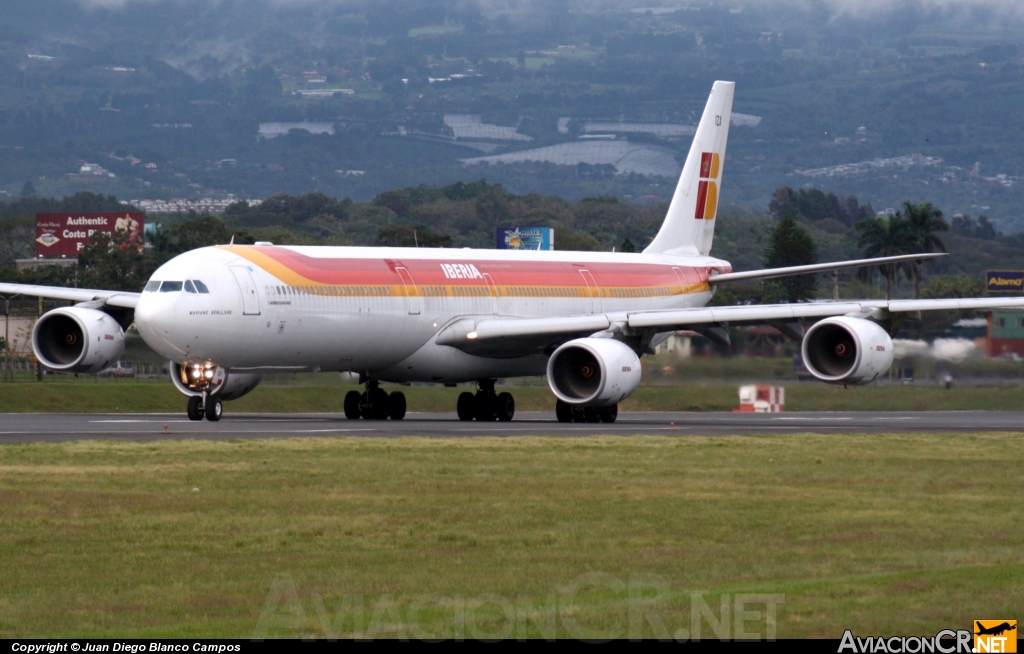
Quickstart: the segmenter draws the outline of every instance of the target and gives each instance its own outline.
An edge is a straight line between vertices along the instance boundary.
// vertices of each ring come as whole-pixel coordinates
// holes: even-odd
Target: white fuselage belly
[[[143,293],[135,313],[138,329],[151,348],[177,362],[210,362],[234,370],[289,370],[358,371],[383,380],[453,382],[482,378],[543,374],[546,356],[479,357],[433,342],[436,335],[454,319],[504,317],[539,318],[704,306],[712,295],[705,280],[710,269],[728,272],[728,263],[709,258],[670,259],[662,256],[597,253],[403,249],[391,248],[284,248],[235,246],[197,250],[172,260],[153,275],[154,281],[202,279],[210,293]]]

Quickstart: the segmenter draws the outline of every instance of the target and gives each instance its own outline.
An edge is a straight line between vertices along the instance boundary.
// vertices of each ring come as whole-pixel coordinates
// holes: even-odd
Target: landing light
[[[471,331],[473,332],[468,333],[466,337],[471,340],[476,339],[478,335],[476,331]]]

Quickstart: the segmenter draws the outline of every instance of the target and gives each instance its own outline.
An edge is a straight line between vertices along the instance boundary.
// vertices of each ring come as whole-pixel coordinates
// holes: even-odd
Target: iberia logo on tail
[[[714,220],[717,209],[717,181],[720,171],[720,154],[704,152],[701,157],[700,177],[697,201],[696,205],[695,218],[699,219]]]

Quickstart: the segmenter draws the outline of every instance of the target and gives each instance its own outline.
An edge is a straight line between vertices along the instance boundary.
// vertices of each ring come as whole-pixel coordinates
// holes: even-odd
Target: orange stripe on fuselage
[[[458,296],[458,287],[488,287],[484,274],[491,277],[500,295],[527,297],[587,297],[628,298],[708,292],[707,270],[691,269],[696,275],[695,283],[682,284],[669,265],[593,262],[585,264],[601,291],[597,293],[587,285],[580,273],[581,265],[567,262],[535,261],[453,261],[349,258],[327,258],[311,257],[282,247],[230,245],[218,247],[250,261],[286,284],[295,287],[344,286],[381,286],[391,288],[389,295],[439,295]],[[445,272],[442,263],[470,266],[480,273],[480,277],[453,278]],[[396,267],[405,267],[413,278],[414,286],[407,288],[396,271]],[[433,287],[434,293],[423,293],[423,287]]]

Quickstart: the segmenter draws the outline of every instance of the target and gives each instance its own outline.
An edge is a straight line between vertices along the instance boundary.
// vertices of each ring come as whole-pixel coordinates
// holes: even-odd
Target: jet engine
[[[169,365],[169,371],[171,379],[177,389],[184,394],[190,396],[197,396],[205,392],[219,397],[224,400],[232,400],[237,399],[245,395],[256,387],[262,379],[262,374],[230,372],[221,367],[208,364],[179,364],[172,361]]]
[[[829,318],[818,322],[807,331],[802,343],[802,353],[804,364],[812,375],[824,382],[856,385],[869,383],[890,367],[894,357],[893,343],[888,333],[876,323],[859,318],[844,316]]]
[[[50,310],[38,320],[32,332],[32,347],[37,358],[45,367],[59,371],[82,373],[96,373],[115,363],[124,351],[125,341],[123,329],[113,317],[99,310],[80,307],[68,307]]]
[[[630,395],[637,389],[641,378],[641,368],[639,358],[632,348],[617,340],[601,338],[583,338],[567,342],[558,348],[548,360],[547,375],[550,388],[557,397],[568,404],[595,407],[614,405]]]

